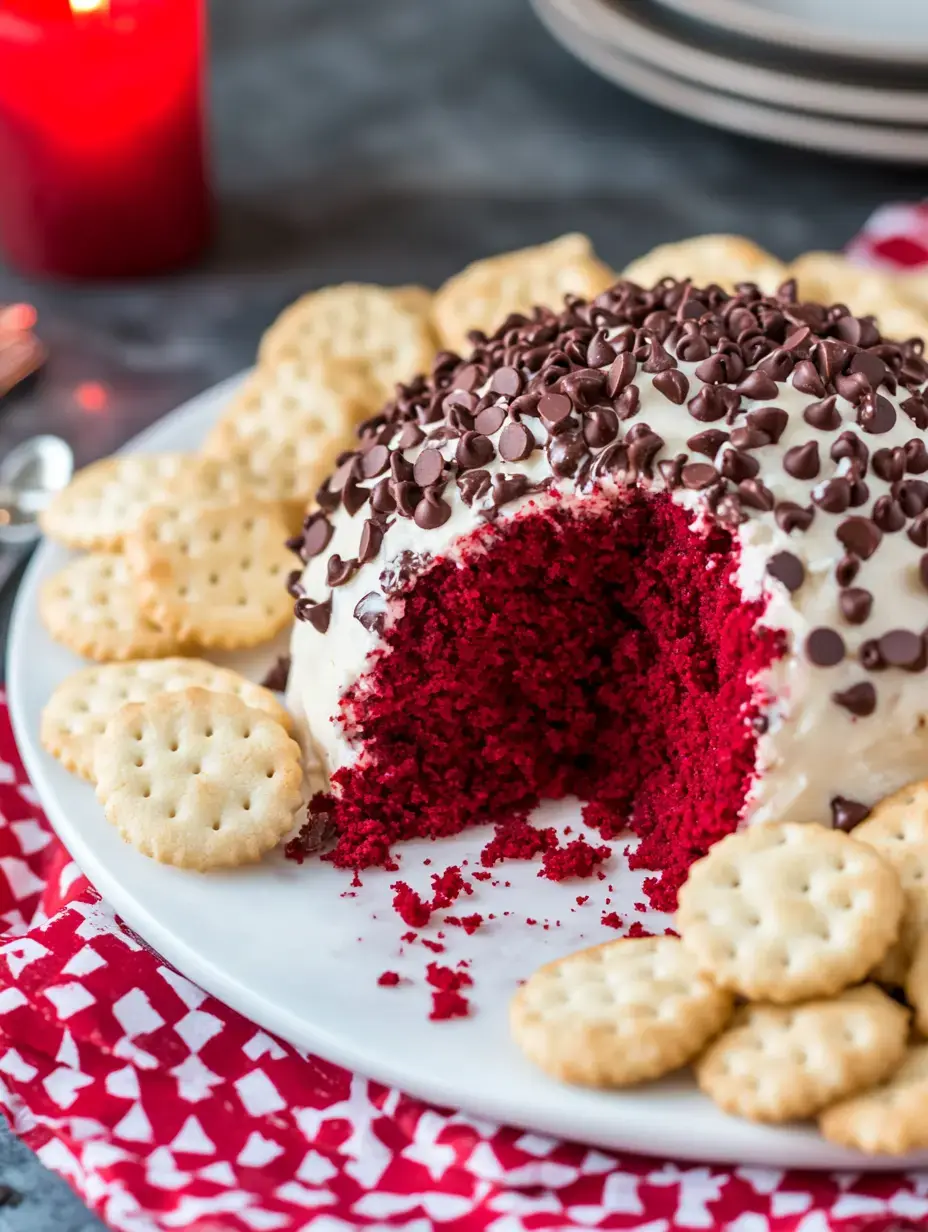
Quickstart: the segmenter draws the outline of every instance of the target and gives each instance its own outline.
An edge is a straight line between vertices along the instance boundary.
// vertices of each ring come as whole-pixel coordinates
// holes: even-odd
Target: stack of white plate
[[[648,100],[717,126],[798,146],[890,161],[928,163],[928,0],[531,0],[543,22],[560,42],[597,72]]]

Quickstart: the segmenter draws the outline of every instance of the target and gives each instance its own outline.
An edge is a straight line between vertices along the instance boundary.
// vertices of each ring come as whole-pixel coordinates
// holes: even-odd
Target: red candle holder
[[[26,272],[78,278],[119,278],[151,274],[189,263],[202,249],[209,238],[211,214],[204,155],[204,0],[0,0],[0,242],[11,263]]]

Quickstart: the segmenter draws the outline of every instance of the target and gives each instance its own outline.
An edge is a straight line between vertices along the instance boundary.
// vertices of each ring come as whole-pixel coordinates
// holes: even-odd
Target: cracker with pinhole
[[[377,406],[391,396],[396,382],[407,382],[429,368],[438,348],[430,316],[431,297],[420,288],[404,287],[393,289],[371,284],[347,283],[312,291],[287,308],[263,335],[259,350],[260,366],[270,369],[283,362],[329,359],[349,361],[363,378]]]
[[[94,768],[98,796],[108,819],[137,850],[161,862],[202,871],[254,862],[276,846],[293,826],[302,798],[302,772],[299,746],[267,711],[255,709],[231,694],[192,688],[159,694],[143,702],[126,704],[111,718],[97,746]]]
[[[692,865],[679,895],[677,929],[700,969],[722,986],[751,999],[783,1004],[830,995],[864,978],[898,937],[904,900],[897,873],[870,847],[841,832],[810,824],[753,826],[724,838],[703,858]]]
[[[42,745],[69,769],[92,782],[96,745],[109,720],[124,704],[144,702],[159,694],[197,686],[215,692],[232,694],[252,708],[263,710],[289,731],[292,727],[292,717],[269,690],[251,682],[233,671],[196,658],[165,658],[140,660],[87,667],[66,678],[55,690],[43,710],[40,733]]]
[[[902,1063],[883,1084],[867,1092],[837,1103],[822,1113],[818,1121],[820,1132],[828,1141],[870,1154],[903,1155],[913,1150],[928,1148],[928,1043],[909,1048]]]
[[[113,553],[94,552],[75,559],[43,584],[39,598],[39,616],[52,638],[82,656],[101,662],[146,657],[158,657],[175,654],[184,647],[184,639],[175,632],[166,629],[142,607],[137,584],[124,556]]]
[[[673,243],[661,245],[631,263],[623,272],[622,276],[644,287],[651,287],[664,278],[692,281],[698,287],[716,284],[731,292],[739,282],[755,282],[769,295],[788,277],[786,268],[779,260],[745,237],[729,235],[705,235]]]
[[[876,805],[867,819],[853,830],[853,839],[871,845],[896,871],[902,885],[905,897],[905,906],[899,938],[872,972],[872,978],[890,987],[903,987],[919,935],[928,930],[928,783],[918,782],[906,786]]]
[[[248,499],[233,505],[176,504],[150,507],[127,542],[127,556],[137,581],[140,603],[151,618],[182,641],[205,647],[231,649],[249,647],[271,639],[292,617],[293,602],[286,590],[286,580],[294,559],[285,545],[288,530],[279,506]]]
[[[907,339],[914,336],[924,337],[928,329],[928,314],[907,292],[904,278],[893,272],[862,267],[853,263],[841,253],[814,251],[802,255],[789,266],[788,276],[796,279],[800,299],[828,304],[843,303],[856,315],[874,315],[877,319],[884,337]]]
[[[732,996],[698,973],[692,957],[675,937],[618,940],[581,951],[541,967],[521,987],[511,1003],[510,1024],[513,1037],[526,1056],[549,1075],[569,1083],[595,1087],[619,1087],[653,1079],[687,1064],[724,1027],[732,1012]]]
[[[472,348],[467,336],[472,329],[491,334],[513,313],[530,314],[536,305],[560,311],[567,293],[591,300],[615,281],[615,275],[596,255],[588,238],[580,234],[568,234],[540,246],[509,252],[475,262],[445,282],[435,295],[434,316],[443,347],[465,355]]]
[[[230,499],[242,491],[243,478],[233,465],[223,465],[215,460],[185,453],[155,453],[110,457],[82,468],[62,491],[55,495],[40,516],[43,531],[51,538],[73,548],[117,550],[136,526],[141,515],[149,505],[175,498],[187,500]]]
[[[725,1112],[756,1121],[776,1123],[813,1116],[828,1105],[869,1088],[884,1080],[900,1065],[906,1051],[909,1015],[905,1009],[872,984],[845,991],[833,999],[809,1001],[796,1006],[748,1005],[739,1010],[732,1025],[712,1043],[694,1067],[698,1084]]]
[[[905,981],[905,992],[907,1000],[915,1012],[915,1025],[924,1037],[928,1037],[928,927],[921,932],[914,945],[912,957]]]
[[[249,489],[258,499],[282,502],[298,524],[325,477],[334,470],[338,454],[353,447],[356,427],[384,401],[379,386],[372,386],[357,369],[339,360],[284,360],[271,367],[255,369],[209,433],[202,447],[206,456],[230,464],[248,476]]]

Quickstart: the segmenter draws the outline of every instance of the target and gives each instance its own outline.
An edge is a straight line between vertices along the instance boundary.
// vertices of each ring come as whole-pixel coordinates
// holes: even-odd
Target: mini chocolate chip
[[[355,477],[351,475],[342,492],[342,504],[349,516],[354,516],[367,502],[371,495],[371,490],[359,484]]]
[[[921,548],[928,548],[928,511],[926,511],[916,517],[907,531],[907,537],[917,546]]]
[[[587,354],[587,362],[591,367],[602,368],[611,364],[617,356],[614,349],[606,340],[606,329],[600,329],[595,335],[588,347]]]
[[[397,512],[404,518],[413,518],[419,501],[422,495],[422,490],[419,485],[411,481],[400,481],[392,483],[391,492],[395,500]]]
[[[360,455],[349,453],[346,459],[338,465],[329,480],[329,489],[334,492],[342,492],[351,477],[356,474],[361,464]]]
[[[611,408],[598,405],[585,414],[582,428],[584,439],[591,447],[599,448],[604,447],[614,441],[618,433],[619,423],[617,415]]]
[[[922,394],[914,394],[900,403],[900,407],[921,431],[928,429],[928,404]]]
[[[793,530],[806,531],[811,524],[814,516],[814,510],[810,507],[805,508],[793,501],[782,501],[775,506],[775,519],[780,529],[789,535]]]
[[[444,460],[440,452],[433,448],[426,448],[420,454],[414,463],[413,476],[416,483],[423,488],[435,483],[440,479],[444,468]]]
[[[868,485],[859,479],[852,478],[850,489],[850,508],[858,508],[868,503],[870,494]]]
[[[302,559],[306,561],[322,553],[328,545],[334,532],[334,528],[322,512],[316,512],[308,517],[304,525],[304,530],[302,538],[302,546],[299,553]]]
[[[811,360],[803,359],[796,364],[791,377],[791,384],[798,390],[815,398],[825,398],[827,390],[815,365]]]
[[[755,369],[746,376],[736,387],[736,392],[741,396],[755,401],[768,400],[777,396],[778,392],[778,387],[775,381],[768,375],[762,371]]]
[[[791,592],[797,591],[801,586],[805,577],[805,569],[800,559],[792,553],[787,551],[780,551],[772,556],[767,563],[767,573],[779,581]]]
[[[573,408],[573,403],[568,395],[561,393],[546,393],[539,402],[538,410],[541,417],[550,431],[555,431],[566,425],[571,415]]]
[[[795,446],[787,450],[783,458],[783,466],[786,473],[795,478],[808,481],[816,478],[820,470],[820,460],[817,441],[810,441],[802,445]]]
[[[711,353],[708,341],[698,333],[684,335],[677,346],[676,351],[678,359],[684,362],[695,363],[707,359]]]
[[[732,432],[730,438],[733,446],[740,450],[750,450],[763,447],[772,443],[771,438],[763,431],[756,427],[750,426],[736,427]]]
[[[898,629],[887,632],[879,638],[879,649],[882,658],[887,665],[902,668],[909,671],[923,671],[926,664],[924,638],[910,630]]]
[[[806,324],[801,324],[793,331],[788,334],[783,344],[784,349],[788,351],[797,351],[804,345],[811,335],[811,328]]]
[[[867,717],[873,713],[876,707],[876,690],[873,684],[869,682],[861,682],[846,689],[832,694],[832,700],[838,705],[847,710],[856,717]]]
[[[834,514],[843,513],[850,507],[851,493],[851,484],[846,478],[839,476],[824,483],[812,496],[813,501],[826,512]]]
[[[619,419],[624,421],[635,416],[640,408],[640,392],[637,385],[630,385],[613,400],[613,407]]]
[[[650,374],[657,374],[677,368],[677,362],[666,350],[656,336],[652,336],[648,355],[643,365],[643,372]]]
[[[836,535],[839,541],[847,550],[863,560],[869,559],[879,546],[882,538],[882,532],[873,521],[861,516],[852,516],[841,523],[837,530]]]
[[[517,368],[506,366],[498,369],[494,374],[490,383],[490,389],[497,394],[510,397],[518,396],[522,392],[523,382],[521,374]]]
[[[457,425],[456,412],[460,412],[468,417],[474,410],[477,403],[477,397],[468,391],[457,389],[453,389],[444,397],[442,405],[451,422]],[[471,427],[468,422],[466,426]]]
[[[307,597],[297,600],[294,611],[295,618],[309,623],[321,634],[326,634],[330,623],[332,608],[332,598],[331,594],[323,601],[318,603]]]
[[[886,379],[888,372],[885,364],[877,355],[867,351],[858,351],[852,358],[847,368],[848,374],[861,373],[867,380],[874,390]]]
[[[288,684],[291,662],[291,658],[289,654],[278,656],[274,664],[267,672],[261,682],[263,688],[278,692],[285,692]]]
[[[328,558],[326,580],[328,585],[333,588],[343,585],[356,573],[360,562],[355,558],[343,560],[339,554],[334,553]]]
[[[928,482],[916,479],[904,479],[894,486],[893,491],[905,514],[910,518],[915,518],[928,507]]]
[[[465,473],[458,478],[457,483],[463,500],[468,506],[472,506],[474,501],[482,497],[490,489],[490,474],[485,470],[476,470]]]
[[[705,384],[687,404],[689,414],[695,419],[702,422],[713,422],[725,417],[729,409],[729,405],[718,388]]]
[[[886,482],[892,483],[902,478],[905,473],[906,463],[906,458],[904,449],[900,447],[894,448],[882,448],[875,451],[873,455],[871,464],[875,474]]]
[[[678,489],[682,484],[682,471],[687,459],[687,454],[679,453],[672,459],[668,458],[660,460],[657,465],[658,471],[663,479],[668,490]]]
[[[866,378],[861,372],[852,374],[839,374],[835,379],[835,386],[838,394],[855,406],[859,404],[863,397],[872,392],[872,388]]]
[[[589,451],[585,441],[581,435],[572,433],[564,433],[551,439],[546,448],[547,457],[553,473],[558,477],[567,477],[575,475]]]
[[[372,591],[363,596],[356,605],[353,612],[354,618],[368,631],[378,636],[382,634],[386,619],[386,607],[384,598],[378,591]]]
[[[493,435],[505,423],[506,415],[504,408],[495,405],[486,408],[477,414],[474,425],[476,431],[486,436]]]
[[[455,455],[455,460],[461,470],[473,469],[487,465],[492,459],[495,453],[493,445],[488,437],[475,431],[469,431],[464,433],[457,443]]]
[[[515,474],[510,476],[495,474],[492,481],[492,497],[494,508],[498,509],[503,505],[524,495],[530,487],[529,479],[523,474]]]
[[[795,361],[791,354],[782,348],[778,348],[762,359],[757,365],[757,369],[767,374],[775,381],[781,383],[786,381],[792,372],[795,365]]]
[[[413,465],[399,452],[393,452],[390,456],[390,470],[392,479],[396,481],[411,481],[413,477]]]
[[[833,821],[833,828],[849,833],[870,815],[871,809],[866,805],[842,796],[835,796],[830,803]]]
[[[535,447],[535,440],[533,434],[525,425],[520,423],[511,422],[506,425],[501,434],[498,443],[498,451],[500,456],[504,461],[512,463],[523,460],[531,454]],[[615,419],[614,412],[608,412]],[[487,441],[491,451],[493,446]],[[489,461],[485,457],[482,462]]]
[[[720,478],[719,474],[715,467],[708,463],[697,463],[684,464],[681,474],[683,486],[692,490],[703,490],[718,482]]]
[[[610,397],[614,398],[633,382],[637,372],[637,362],[633,354],[628,350],[617,356],[609,370],[607,378],[607,390]]]
[[[708,385],[727,383],[739,380],[745,368],[744,361],[736,351],[718,351],[699,364],[694,372],[697,377]]]
[[[866,589],[854,587],[849,587],[842,589],[839,595],[839,605],[843,616],[848,623],[854,625],[863,624],[870,616],[873,604],[873,595]]]
[[[919,562],[919,575],[922,586],[926,589],[928,589],[928,553],[921,555]]]
[[[892,429],[896,421],[896,412],[891,402],[882,395],[870,391],[862,398],[858,410],[858,421],[864,432],[871,434],[884,434]]]
[[[664,440],[644,424],[640,424],[635,427],[640,430],[634,434],[630,433],[626,439],[626,444],[629,468],[629,480],[635,482],[641,474],[648,478],[653,477],[653,463],[657,453],[664,447]]]
[[[863,642],[860,647],[858,653],[859,660],[864,668],[869,671],[884,671],[887,665],[883,659],[877,639],[870,638]]]
[[[780,439],[788,424],[789,417],[787,412],[781,408],[773,406],[769,406],[749,411],[747,415],[747,423],[750,428],[755,429],[765,434],[769,439],[769,443],[777,443]]]
[[[413,516],[416,525],[425,530],[435,529],[447,522],[451,515],[451,508],[441,497],[439,488],[432,486],[424,490],[422,498],[416,505]]]
[[[468,363],[457,370],[453,375],[451,381],[452,389],[468,392],[473,392],[483,383],[484,375],[476,365]]]
[[[332,490],[329,485],[329,480],[326,480],[318,489],[315,494],[315,500],[319,507],[327,512],[334,512],[341,504],[341,494]]]
[[[900,504],[889,495],[884,495],[877,499],[873,507],[871,515],[876,526],[885,533],[892,533],[901,530],[906,524],[906,516]]]
[[[837,396],[833,395],[810,404],[803,410],[803,418],[810,426],[823,431],[832,431],[837,429],[842,421],[840,413],[836,409]]]
[[[678,369],[672,369],[660,373],[653,378],[653,387],[674,405],[681,405],[685,402],[689,392],[690,384],[686,375]]]
[[[380,524],[368,518],[363,527],[360,542],[358,560],[359,565],[363,565],[374,559],[379,553],[383,539],[384,529]]]
[[[907,442],[903,447],[906,460],[906,470],[913,474],[920,474],[928,471],[928,450],[923,440],[916,438]]]
[[[834,666],[843,660],[845,656],[845,646],[843,638],[836,630],[825,627],[820,627],[813,630],[807,637],[805,643],[805,652],[808,659],[816,666],[825,668]]]
[[[858,464],[862,474],[865,474],[869,456],[869,448],[857,433],[850,430],[844,430],[832,445],[830,452],[831,460],[838,461],[845,459],[850,459]]]
[[[366,479],[374,478],[388,469],[390,452],[385,444],[375,444],[362,456],[361,463],[362,476]]]
[[[707,429],[690,437],[687,441],[687,447],[693,452],[714,459],[722,445],[729,441],[729,434],[719,429]]]
[[[760,464],[758,460],[749,454],[736,449],[728,448],[722,452],[719,468],[723,477],[737,483],[743,480],[756,477],[760,470]]]
[[[859,573],[861,562],[854,554],[845,554],[837,564],[835,570],[835,577],[839,587],[849,587]]]
[[[751,508],[763,511],[769,511],[774,508],[775,500],[771,491],[761,482],[753,477],[740,482],[738,486],[738,494],[742,504]]]
[[[385,478],[375,485],[371,492],[371,507],[376,512],[382,514],[393,512],[397,506],[392,491],[392,481]]]

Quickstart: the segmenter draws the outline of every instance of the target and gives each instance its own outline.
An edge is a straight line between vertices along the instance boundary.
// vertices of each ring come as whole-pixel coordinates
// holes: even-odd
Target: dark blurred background
[[[0,454],[25,436],[51,430],[68,438],[80,463],[110,451],[179,402],[251,363],[260,333],[287,302],[312,286],[348,279],[435,285],[473,258],[577,230],[589,232],[602,256],[618,268],[657,243],[709,231],[746,233],[784,259],[808,249],[842,247],[880,202],[926,196],[927,170],[859,163],[770,145],[712,130],[639,101],[596,77],[553,42],[523,0],[215,0],[211,15],[211,146],[220,228],[214,249],[199,267],[181,275],[122,285],[68,285],[24,280],[0,265],[0,300],[33,302],[52,358],[37,385],[1,405]],[[20,1206],[0,1208],[3,1232],[71,1232],[100,1225],[4,1131],[0,1129],[0,1179],[25,1193]],[[78,395],[101,385],[104,398]]]

